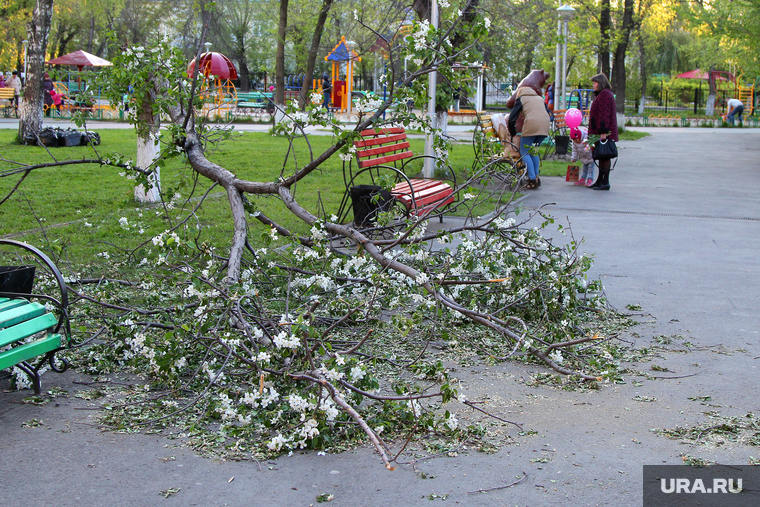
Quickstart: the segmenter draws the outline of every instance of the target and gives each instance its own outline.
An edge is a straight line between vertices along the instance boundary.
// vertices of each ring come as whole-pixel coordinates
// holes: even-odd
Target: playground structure
[[[204,113],[212,108],[217,111],[228,110],[234,107],[237,103],[237,91],[231,80],[239,78],[237,72],[231,61],[222,53],[208,51],[200,55],[198,68],[204,79],[199,79],[199,96],[204,100]],[[188,77],[192,79],[195,73],[196,65],[196,58],[189,63],[187,70]]]
[[[354,62],[360,62],[361,58],[349,46],[353,44],[346,40],[344,35],[333,50],[325,57],[325,61],[332,62],[331,75],[332,90],[331,101],[333,108],[343,113],[352,114],[353,104],[351,99],[353,90]]]

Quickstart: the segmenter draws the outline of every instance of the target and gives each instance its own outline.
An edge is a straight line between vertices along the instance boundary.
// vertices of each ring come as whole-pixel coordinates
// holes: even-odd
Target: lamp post
[[[428,74],[429,78],[428,89],[429,98],[427,112],[430,119],[431,127],[434,128],[438,127],[436,119],[436,100],[437,74],[434,66],[433,70]],[[433,148],[433,138],[429,133],[426,138],[425,149],[425,161],[423,167],[423,176],[427,178],[432,178],[434,174],[436,165],[435,154]],[[438,29],[438,4],[437,0],[432,0],[431,7],[431,21],[430,26],[434,29]]]
[[[28,40],[23,40],[22,42],[24,50],[24,69],[23,84],[25,84],[27,73],[27,52]]]
[[[353,102],[352,98],[353,88],[353,77],[354,71],[353,60],[354,50],[357,46],[357,42],[350,40],[345,42],[348,50],[348,60],[346,63],[346,88],[347,110],[350,119],[353,109]]]
[[[562,51],[561,100],[561,109],[567,109],[566,91],[567,57],[568,22],[574,17],[575,9],[566,4],[561,6],[557,10],[563,23],[562,36]],[[557,104],[556,95],[556,89],[555,92],[555,105]]]

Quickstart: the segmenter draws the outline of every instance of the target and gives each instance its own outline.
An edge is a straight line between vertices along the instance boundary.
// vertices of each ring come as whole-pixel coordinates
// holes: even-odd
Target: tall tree
[[[618,34],[614,54],[614,64],[612,78],[612,86],[616,93],[616,108],[619,113],[624,113],[625,109],[626,87],[626,70],[625,61],[631,32],[634,27],[633,13],[634,11],[634,0],[624,0],[624,6],[622,22],[618,28]]]
[[[612,29],[612,21],[610,0],[602,0],[601,5],[601,13],[599,18],[600,34],[600,43],[598,57],[598,70],[607,76],[611,76],[610,69],[610,60],[609,56],[610,52],[610,33]]]
[[[21,143],[29,135],[35,135],[42,127],[42,114],[43,94],[42,81],[43,67],[53,15],[54,0],[37,0],[31,20],[27,26],[27,38],[29,42],[27,56],[27,73],[24,91],[23,101],[20,107],[20,118],[18,134]]]
[[[250,71],[248,57],[248,48],[251,44],[251,29],[256,19],[255,1],[251,0],[226,0],[217,3],[217,8],[213,14],[211,22],[211,34],[214,38],[214,42],[220,46],[219,50],[224,52],[228,57],[236,62],[242,90],[248,92],[250,81]]]
[[[284,88],[285,76],[285,39],[287,27],[288,9],[289,0],[280,0],[280,6],[277,45],[276,62],[276,90],[275,103],[284,107],[285,99],[285,92]]]
[[[301,91],[302,105],[305,109],[309,90],[312,82],[317,57],[322,36],[330,8],[334,0],[323,0],[322,6],[318,17],[316,27],[311,42],[308,55],[306,72],[304,78]]]

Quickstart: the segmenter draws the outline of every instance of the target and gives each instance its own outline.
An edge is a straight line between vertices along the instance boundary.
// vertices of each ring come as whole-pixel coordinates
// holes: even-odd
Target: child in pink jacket
[[[590,187],[593,183],[594,179],[594,162],[592,158],[592,154],[591,149],[587,142],[588,136],[587,128],[581,127],[570,129],[570,137],[572,141],[571,161],[580,161],[583,165],[581,176],[578,182],[574,185]]]

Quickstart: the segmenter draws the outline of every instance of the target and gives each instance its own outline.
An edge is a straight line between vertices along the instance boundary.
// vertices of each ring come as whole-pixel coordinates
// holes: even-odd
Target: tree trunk
[[[248,92],[250,87],[250,72],[247,64],[247,60],[239,60],[239,75],[241,91]]]
[[[43,96],[42,81],[43,67],[53,13],[53,0],[37,0],[31,20],[27,26],[27,37],[29,41],[27,52],[28,61],[27,66],[28,75],[26,75],[23,101],[20,107],[20,118],[18,136],[21,143],[27,134],[36,134],[42,127],[42,113]]]
[[[278,34],[276,58],[276,72],[275,95],[275,100],[276,104],[284,108],[285,100],[285,92],[284,88],[285,76],[285,39],[287,26],[288,6],[289,0],[280,0],[280,6]]]
[[[92,14],[90,17],[90,25],[88,35],[87,52],[93,54],[93,42],[95,27],[95,18]]]
[[[322,8],[320,12],[312,39],[307,62],[307,67],[301,91],[301,99],[302,108],[305,108],[308,100],[308,94],[312,83],[317,56],[321,39],[328,14],[332,4],[333,0],[323,0]]]
[[[630,37],[633,26],[633,0],[625,0],[624,5],[623,21],[619,29],[620,37],[616,45],[614,55],[614,64],[612,80],[612,86],[616,93],[616,109],[618,113],[625,113],[626,84],[626,77],[625,58]]]
[[[149,168],[158,157],[160,150],[160,146],[157,135],[153,131],[152,135],[145,138],[138,136],[137,141],[137,153],[136,162],[138,167],[143,168]],[[155,166],[155,170],[148,178],[151,188],[147,189],[143,184],[136,186],[134,191],[135,199],[139,202],[160,202],[160,169]]]
[[[646,101],[647,84],[646,63],[646,59],[645,46],[640,27],[638,28],[638,36],[640,59],[641,94],[638,110],[638,114],[643,115]]]
[[[712,65],[710,69],[709,76],[709,93],[706,105],[706,110],[705,114],[708,116],[714,115],[715,111],[715,103],[717,92],[717,86],[715,77],[714,73],[715,69],[715,65]]]
[[[153,111],[153,105],[157,97],[156,86],[150,91],[150,100],[144,102],[142,109],[138,113],[141,121],[148,125],[148,130],[145,132],[138,131],[137,142],[137,167],[144,169],[148,169],[155,165],[155,160],[159,157],[160,148],[158,137],[158,133],[160,126],[160,118]],[[142,184],[135,187],[134,195],[136,200],[140,202],[160,202],[161,198],[160,193],[160,168],[156,166],[153,173],[147,177],[151,187],[147,188]]]
[[[602,0],[601,6],[600,25],[600,30],[601,36],[598,67],[602,73],[609,77],[610,75],[610,60],[609,56],[610,50],[610,31],[612,26],[610,0]]]

